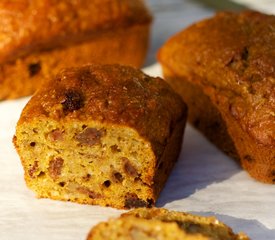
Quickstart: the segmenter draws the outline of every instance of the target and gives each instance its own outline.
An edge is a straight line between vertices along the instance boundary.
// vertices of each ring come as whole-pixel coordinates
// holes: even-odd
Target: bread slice
[[[36,1],[20,0],[22,1],[0,1],[0,34],[1,38],[0,53],[0,100],[16,98],[32,94],[46,79],[54,77],[61,68],[79,66],[89,63],[120,63],[140,67],[143,63],[147,52],[150,28],[152,17],[143,0],[92,0],[80,0],[76,1],[58,0]]]
[[[213,142],[226,153],[239,160],[244,169],[248,171],[250,175],[260,181],[268,183],[275,183],[275,81],[275,49],[275,37],[274,33],[275,23],[275,16],[248,11],[240,13],[232,13],[228,12],[220,13],[213,17],[197,23],[177,34],[173,37],[160,49],[158,57],[163,69],[165,78],[182,97],[189,107],[189,121],[209,138]]]
[[[156,239],[161,240],[183,240],[181,239],[190,240],[250,240],[244,233],[235,234],[232,229],[221,222],[214,217],[205,217],[182,212],[171,211],[161,208],[153,208],[151,209],[139,208],[126,213],[115,219],[110,219],[109,221],[100,223],[92,228],[86,240],[116,239],[121,240],[131,239],[136,240],[152,240]]]
[[[89,65],[79,68],[65,69],[54,79],[45,85],[33,96],[24,109],[18,122],[14,139],[14,143],[19,154],[25,171],[25,179],[27,184],[39,197],[116,207],[117,208],[148,207],[153,206],[180,152],[183,132],[187,116],[187,108],[179,96],[162,79],[150,77],[136,69],[120,65]]]

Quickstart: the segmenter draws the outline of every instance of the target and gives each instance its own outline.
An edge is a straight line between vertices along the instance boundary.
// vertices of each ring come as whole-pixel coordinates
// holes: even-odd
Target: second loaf
[[[224,12],[195,24],[172,37],[162,48],[159,53],[159,59],[163,67],[165,78],[181,95],[189,108],[188,120],[200,130],[221,149],[232,157],[240,160],[242,166],[256,179],[268,183],[275,183],[275,69],[275,16],[268,15],[256,12],[246,11],[248,12],[236,13]]]

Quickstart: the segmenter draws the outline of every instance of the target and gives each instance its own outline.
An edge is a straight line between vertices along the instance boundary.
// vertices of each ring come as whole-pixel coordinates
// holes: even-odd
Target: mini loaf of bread
[[[25,172],[25,179],[28,186],[35,191],[38,197],[72,201],[80,203],[95,204],[119,208],[146,207],[153,206],[180,152],[183,132],[185,126],[187,110],[185,105],[179,96],[162,79],[150,77],[133,68],[120,65],[90,65],[79,68],[65,69],[57,77],[37,91],[25,107],[18,122],[14,139],[14,143],[20,156]]]
[[[27,0],[13,1],[2,0],[0,4],[0,67],[0,100],[20,97],[32,94],[46,78],[51,78],[62,68],[83,65],[91,62],[96,63],[120,63],[139,67],[143,63],[147,50],[149,35],[149,29],[151,21],[151,16],[143,0],[79,0],[75,1],[61,0],[47,0],[31,1]]]
[[[106,239],[127,240],[125,239],[138,240],[185,240],[250,240],[244,233],[234,234],[233,230],[215,218],[216,217],[206,217],[194,215],[186,213],[154,208],[150,209],[140,208],[131,211],[125,214],[116,219],[110,219],[109,221],[100,223],[93,228],[88,235],[87,240],[101,240]]]
[[[256,179],[268,183],[275,183],[275,30],[275,16],[248,11],[240,13],[233,13],[227,12],[218,14],[214,17],[195,24],[171,38],[162,48],[159,53],[159,61],[161,62],[166,80],[180,93],[189,107],[189,121],[225,152],[231,156],[240,160],[242,166]]]

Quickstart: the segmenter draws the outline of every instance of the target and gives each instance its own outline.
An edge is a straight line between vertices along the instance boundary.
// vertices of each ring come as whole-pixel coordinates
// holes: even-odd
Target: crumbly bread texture
[[[88,235],[87,240],[115,239],[120,240],[151,240],[155,239],[162,240],[180,240],[184,239],[189,240],[250,240],[244,233],[235,234],[230,227],[219,221],[214,217],[205,217],[182,212],[170,211],[160,208],[154,208],[150,209],[142,208],[138,208],[122,215],[116,219],[110,219],[109,221],[100,223],[93,228]]]
[[[213,142],[226,153],[235,158],[240,160],[242,166],[257,180],[268,183],[275,183],[275,66],[275,16],[250,11],[238,13],[223,12],[218,14],[214,17],[197,23],[175,35],[160,49],[158,57],[162,65],[165,78],[181,95],[189,108],[189,121],[209,138]]]
[[[14,139],[14,143],[19,154],[25,171],[25,179],[27,184],[39,197],[116,207],[117,208],[149,207],[153,206],[180,152],[183,133],[187,116],[187,109],[180,96],[175,93],[166,82],[159,78],[150,77],[131,67],[119,65],[90,65],[79,68],[64,69],[57,77],[37,91],[25,107],[18,122]]]
[[[2,0],[0,4],[0,66],[0,100],[15,98],[32,94],[41,84],[45,79],[52,78],[61,68],[78,66],[90,63],[117,63],[130,65],[138,67],[142,65],[146,55],[148,44],[151,16],[143,0],[80,0],[76,1],[60,0],[51,0],[31,1],[27,0],[15,1]]]

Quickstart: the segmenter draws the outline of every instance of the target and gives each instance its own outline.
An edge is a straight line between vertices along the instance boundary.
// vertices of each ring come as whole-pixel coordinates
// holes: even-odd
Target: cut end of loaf
[[[28,186],[41,198],[46,198],[90,204],[96,204],[106,206],[112,206],[118,208],[151,207],[155,202],[157,197],[153,189],[153,179],[155,172],[156,159],[150,143],[144,139],[133,129],[125,126],[100,123],[95,121],[83,122],[68,122],[62,123],[54,121],[34,119],[31,123],[22,124],[17,127],[16,135],[14,142],[23,164],[25,172],[25,179]]]

